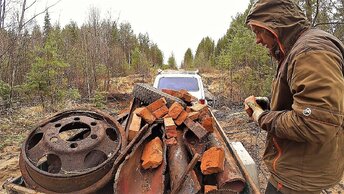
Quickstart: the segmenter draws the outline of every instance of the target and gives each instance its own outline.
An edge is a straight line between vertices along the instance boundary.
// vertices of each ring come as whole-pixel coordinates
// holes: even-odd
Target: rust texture
[[[206,137],[207,133],[208,133],[200,123],[192,121],[190,118],[187,118],[184,122],[184,124],[199,138],[197,139],[201,139],[205,137]]]
[[[199,117],[194,120],[182,117],[187,107],[191,112],[190,103],[184,102],[177,98],[163,93],[146,85],[137,85],[133,90],[134,98],[130,103],[130,107],[117,116],[113,117],[96,109],[79,109],[62,112],[41,122],[29,135],[22,145],[22,150],[19,160],[20,169],[26,186],[33,191],[48,193],[116,193],[120,194],[133,193],[155,194],[176,193],[199,193],[208,192],[207,186],[212,185],[218,188],[208,193],[235,193],[242,192],[245,186],[250,190],[257,191],[252,185],[252,181],[230,146],[221,127],[216,120],[212,130],[207,131],[203,125],[208,126],[202,123],[206,117],[215,117],[206,106],[200,106]],[[224,149],[225,153],[224,170],[221,163],[221,171],[202,174],[201,156],[211,147],[220,147]],[[181,110],[176,112],[173,119],[173,114],[169,113],[162,118],[162,114],[151,119],[141,111],[137,114],[141,119],[133,119],[133,112],[146,109],[155,113],[162,103],[168,110],[174,102],[182,103]],[[171,115],[171,122],[168,126],[163,120]],[[247,182],[243,177],[242,173],[246,176]],[[223,152],[221,156],[223,162]],[[130,142],[128,139],[130,133]]]
[[[207,148],[208,146],[209,148],[210,143],[208,140],[208,138],[198,139],[196,135],[192,132],[190,130],[184,129],[184,133],[183,137],[184,143],[188,151],[193,155],[194,155],[197,153],[201,155],[202,155]]]
[[[115,178],[114,187],[114,192],[119,194],[126,193],[138,193],[153,194],[164,193],[165,189],[165,184],[166,158],[166,146],[167,145],[163,144],[164,154],[163,163],[158,167],[153,169],[145,170],[141,167],[141,158],[144,147],[145,144],[156,137],[162,138],[161,129],[160,131],[161,126],[157,124],[153,124],[147,131],[146,133],[140,140],[133,148],[131,152],[122,163],[119,167],[116,174]]]
[[[127,146],[116,159],[112,168],[113,176],[115,176],[116,172],[116,171],[121,163],[124,161],[126,156],[131,153],[133,149],[136,144],[141,144],[142,142],[141,138],[142,139],[146,139],[145,138],[146,135],[151,133],[151,129],[147,129],[149,128],[149,125],[147,124],[143,126],[137,135]]]
[[[201,157],[200,155],[196,153],[190,162],[184,170],[182,174],[177,182],[173,188],[171,194],[175,194],[180,192],[179,191],[183,184],[186,178],[186,177],[189,173],[194,168],[198,161]]]
[[[19,162],[21,171],[26,185],[39,191],[52,193],[55,192],[59,193],[64,192],[85,193],[94,192],[103,187],[111,180],[111,174],[110,170],[116,157],[117,157],[121,146],[122,137],[120,124],[114,119],[108,115],[99,111],[93,110],[71,110],[60,113],[53,117],[43,122],[35,129],[31,132],[23,144]]]
[[[228,191],[239,192],[244,189],[246,182],[239,168],[238,167],[236,162],[233,157],[229,151],[225,151],[224,171],[216,175],[217,182],[219,189],[217,192],[221,192],[221,190],[224,192],[230,192]],[[192,155],[198,154],[202,155],[206,149],[214,146],[219,147],[226,148],[226,146],[217,130],[207,136],[207,137],[200,140],[194,134],[187,130],[185,130],[184,135],[184,141],[187,148]]]
[[[180,130],[177,130],[177,144],[168,146],[168,163],[170,178],[170,182],[171,188],[175,188],[178,180],[180,180],[183,173],[187,167],[189,162],[188,158],[188,154],[183,142],[182,133]],[[188,174],[187,178],[185,180],[182,184],[180,189],[178,193],[183,194],[196,193],[200,191],[201,187],[194,170],[191,170]]]
[[[240,192],[244,189],[246,182],[236,162],[233,157],[229,152],[225,152],[225,154],[224,171],[217,174],[217,179],[219,191],[221,189],[228,190],[236,192]],[[208,137],[211,143],[211,146],[221,147],[225,148],[226,146],[222,139],[221,140],[220,135],[215,129],[214,133],[210,134]]]

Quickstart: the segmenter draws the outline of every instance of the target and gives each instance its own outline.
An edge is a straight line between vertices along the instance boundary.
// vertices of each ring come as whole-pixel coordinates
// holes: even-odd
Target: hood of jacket
[[[292,0],[258,0],[252,7],[246,19],[246,24],[258,26],[264,28],[269,31],[274,35],[277,42],[280,50],[283,54],[283,57],[287,55],[298,38],[302,33],[304,31],[310,28],[310,24],[306,17],[302,11],[299,6],[292,2]]]

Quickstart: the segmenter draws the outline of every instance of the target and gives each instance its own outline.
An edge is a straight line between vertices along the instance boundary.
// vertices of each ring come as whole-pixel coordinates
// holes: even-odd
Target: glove
[[[269,97],[255,97],[255,99],[258,105],[264,110],[270,110],[270,102],[268,98]]]
[[[244,103],[245,105],[245,109],[248,115],[256,122],[258,122],[258,119],[259,117],[264,111],[261,107],[257,102],[255,97],[253,96],[249,96],[249,97],[245,99]]]

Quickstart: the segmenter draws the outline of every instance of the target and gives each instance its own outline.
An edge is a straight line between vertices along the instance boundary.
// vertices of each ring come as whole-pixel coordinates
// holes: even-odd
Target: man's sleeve
[[[323,143],[333,138],[338,131],[343,129],[344,110],[344,79],[342,74],[340,58],[332,53],[324,51],[309,51],[296,57],[288,70],[290,77],[289,83],[293,94],[293,103],[291,111],[274,111],[264,112],[259,118],[259,126],[280,138],[288,139],[301,142],[306,141],[316,143]]]

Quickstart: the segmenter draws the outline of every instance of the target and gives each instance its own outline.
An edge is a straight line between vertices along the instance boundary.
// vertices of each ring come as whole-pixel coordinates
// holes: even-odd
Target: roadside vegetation
[[[1,40],[0,49],[0,106],[9,108],[19,104],[42,105],[44,109],[55,109],[66,101],[87,102],[93,102],[100,106],[106,96],[117,91],[111,91],[112,80],[121,77],[136,74],[142,75],[144,81],[148,82],[158,69],[174,69],[178,66],[185,69],[199,69],[201,74],[210,72],[219,71],[223,73],[222,88],[221,94],[233,102],[240,102],[247,96],[251,94],[265,96],[269,95],[270,86],[277,64],[268,54],[267,50],[261,46],[256,45],[253,34],[244,23],[247,14],[252,2],[244,13],[239,13],[229,21],[229,28],[224,30],[225,35],[216,41],[208,37],[204,37],[200,42],[196,50],[187,49],[182,63],[177,65],[173,52],[164,64],[163,54],[158,45],[151,40],[148,34],[135,34],[130,23],[121,23],[109,16],[105,18],[100,18],[100,9],[90,7],[88,19],[84,24],[79,25],[72,21],[65,26],[61,26],[50,19],[48,9],[40,13],[45,14],[43,26],[39,26],[35,21],[35,17],[29,18],[26,12],[35,5],[29,5],[24,1],[1,3],[4,0],[0,0],[0,35]],[[299,5],[306,10],[306,14],[312,24],[336,35],[339,39],[344,40],[344,16],[343,2],[339,0],[312,1],[304,0],[298,0]]]
[[[34,17],[30,18],[25,11],[32,9],[34,5],[28,5],[25,0],[11,1],[0,0],[0,153],[0,159],[11,161],[12,168],[8,168],[5,175],[0,176],[2,182],[13,172],[19,173],[17,162],[21,144],[31,129],[37,126],[38,122],[60,111],[81,106],[92,106],[114,113],[128,107],[133,84],[140,82],[152,83],[152,79],[157,73],[158,69],[175,69],[179,67],[189,70],[199,69],[206,88],[216,97],[215,105],[219,108],[231,109],[231,105],[241,103],[246,96],[253,94],[259,96],[269,96],[270,90],[270,85],[278,64],[268,55],[268,51],[264,47],[255,44],[254,34],[247,27],[244,22],[251,4],[247,8],[245,12],[239,13],[228,22],[228,29],[224,29],[224,36],[217,40],[213,40],[209,37],[204,37],[198,45],[196,50],[186,49],[182,64],[177,64],[173,53],[165,60],[158,44],[153,42],[148,34],[135,34],[130,23],[121,23],[111,17],[100,19],[100,10],[92,7],[89,11],[88,21],[83,24],[78,24],[72,21],[65,26],[61,26],[50,19],[48,9],[44,11],[44,26],[37,25]],[[307,16],[313,25],[333,34],[344,42],[344,0],[324,0],[320,1],[302,0],[296,0],[306,11]],[[4,162],[0,169],[7,168]]]
[[[72,21],[65,26],[61,26],[50,19],[48,9],[42,11],[41,14],[45,14],[43,26],[39,26],[35,21],[36,16],[28,17],[27,11],[33,8],[35,4],[28,5],[26,1],[8,1],[0,0],[0,104],[1,118],[0,122],[1,142],[0,148],[8,142],[21,142],[24,134],[21,132],[29,129],[31,125],[45,114],[63,109],[73,104],[88,104],[100,108],[106,108],[110,100],[116,101],[113,94],[130,94],[132,86],[121,82],[129,77],[133,83],[140,82],[152,83],[152,79],[159,69],[175,69],[179,66],[184,69],[199,69],[207,88],[223,104],[217,104],[228,106],[232,103],[240,103],[247,95],[268,96],[270,91],[270,84],[277,66],[276,62],[268,55],[268,51],[264,47],[255,44],[254,35],[244,23],[247,14],[252,2],[243,13],[239,13],[229,21],[229,28],[224,30],[224,36],[216,41],[207,36],[201,40],[196,50],[186,49],[182,63],[177,65],[173,52],[164,64],[163,54],[158,45],[151,40],[148,34],[135,34],[130,23],[120,23],[111,17],[100,19],[100,9],[90,7],[88,20],[83,24],[79,25]],[[306,10],[306,14],[312,24],[336,35],[340,40],[344,41],[344,16],[343,1],[337,0],[325,0],[320,2],[304,0],[298,0],[299,5]],[[13,113],[25,117],[21,111],[32,107],[40,107],[42,114],[29,117],[27,123],[19,123],[22,118],[13,117]]]

